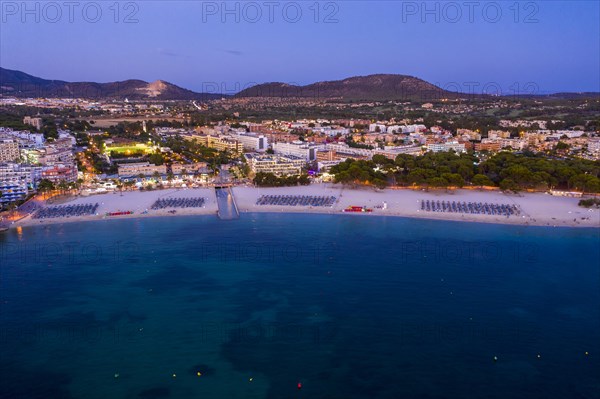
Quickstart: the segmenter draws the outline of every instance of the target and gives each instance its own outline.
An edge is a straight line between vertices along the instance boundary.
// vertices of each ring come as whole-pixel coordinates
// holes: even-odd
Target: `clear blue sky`
[[[112,1],[96,1],[83,10],[84,1],[72,11],[59,0],[61,16],[51,7],[44,8],[44,3],[28,3],[31,14],[18,2],[2,1],[2,16],[0,22],[0,66],[51,79],[106,82],[134,78],[150,81],[161,79],[198,91],[214,91],[215,84],[224,86],[227,92],[258,82],[280,81],[301,84],[376,73],[394,73],[414,75],[446,88],[459,87],[466,91],[473,86],[495,85],[505,94],[534,90],[541,92],[576,91],[600,91],[600,1],[554,1],[519,2],[515,8],[515,1],[476,2],[472,9],[465,2],[357,1],[318,2],[319,14],[315,13],[314,1],[280,2],[228,2],[226,6],[234,12],[227,14],[220,2],[183,1],[177,2],[144,1],[120,3],[120,14],[116,16]],[[126,16],[133,12],[136,22],[125,23]],[[98,9],[103,14],[96,19]]]

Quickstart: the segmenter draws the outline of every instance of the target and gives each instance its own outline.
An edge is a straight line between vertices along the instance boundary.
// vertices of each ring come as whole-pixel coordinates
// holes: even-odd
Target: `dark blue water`
[[[314,215],[245,214],[238,221],[222,222],[214,216],[157,218],[58,225],[23,229],[0,235],[0,398],[517,398],[600,398],[600,230],[517,227],[375,217]]]

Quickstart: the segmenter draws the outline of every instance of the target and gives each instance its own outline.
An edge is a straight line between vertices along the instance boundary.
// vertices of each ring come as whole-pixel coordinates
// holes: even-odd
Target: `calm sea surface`
[[[514,398],[600,398],[600,230],[503,226],[360,216],[270,214],[243,214],[240,220],[224,222],[213,216],[157,218],[69,224],[29,228],[0,234],[0,398],[224,398]]]

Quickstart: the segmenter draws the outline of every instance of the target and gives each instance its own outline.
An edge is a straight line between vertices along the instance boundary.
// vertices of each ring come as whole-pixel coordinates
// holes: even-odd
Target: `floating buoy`
[[[172,375],[173,378],[176,378],[176,374],[174,372]]]
[[[115,373],[114,376],[114,378],[119,378],[120,374],[119,376],[119,373]]]
[[[253,380],[253,379],[251,376],[249,379],[249,382],[252,382]]]
[[[587,357],[589,354],[589,352],[586,351],[585,354]]]
[[[498,360],[497,356],[494,356],[493,358],[494,362],[497,362]]]
[[[539,354],[538,353],[537,358],[541,358],[541,355]]]
[[[302,383],[300,382],[298,382],[297,387],[299,390],[302,389]]]
[[[199,370],[197,373],[198,378],[199,377],[203,375],[202,374]]]

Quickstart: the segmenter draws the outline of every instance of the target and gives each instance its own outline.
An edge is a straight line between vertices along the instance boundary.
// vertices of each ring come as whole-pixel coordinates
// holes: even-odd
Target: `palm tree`
[[[49,180],[45,179],[43,179],[39,182],[38,187],[38,191],[41,193],[47,193],[54,190],[55,187],[53,182]]]
[[[123,186],[124,188],[123,182],[119,179],[115,179],[115,183],[120,192],[121,197],[122,196]]]
[[[131,180],[129,180],[124,183],[125,185],[125,187],[130,188],[134,186],[135,185],[135,181]]]

